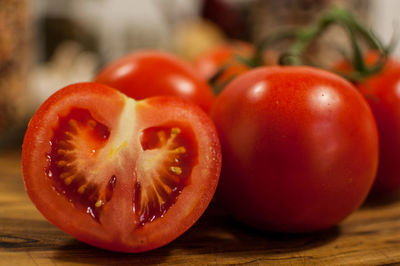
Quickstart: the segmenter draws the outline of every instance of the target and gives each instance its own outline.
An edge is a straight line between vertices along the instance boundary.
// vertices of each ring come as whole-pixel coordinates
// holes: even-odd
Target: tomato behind
[[[400,189],[400,165],[397,160],[400,156],[400,63],[393,58],[389,58],[384,68],[379,72],[357,83],[356,86],[364,96],[371,108],[377,124],[380,143],[379,158],[379,163],[377,175],[372,192],[381,195],[395,192]],[[345,73],[351,73],[352,70],[349,64],[343,61],[338,63],[334,68]],[[366,55],[364,60],[367,65],[371,65],[377,61],[377,54],[371,52]]]
[[[235,42],[227,43],[219,45],[207,51],[194,60],[193,65],[198,70],[200,74],[204,79],[208,80],[215,75],[218,70],[225,66],[229,68],[228,69],[221,78],[228,79],[232,75],[233,75],[242,73],[250,69],[244,63],[240,62],[237,57],[241,57],[245,59],[249,59],[253,56],[254,50],[253,46],[248,43],[240,41]]]
[[[214,98],[211,88],[207,84],[190,65],[174,56],[160,51],[137,51],[120,58],[105,66],[98,74],[95,78],[95,82],[101,83],[112,87],[137,100],[144,99],[149,97],[166,95],[169,96],[176,96],[191,101],[200,106],[203,110],[207,112],[211,106]]]
[[[193,104],[177,98],[163,97],[155,97],[140,101],[136,101],[111,88],[95,83],[82,83],[72,85],[60,90],[48,99],[37,111],[30,122],[24,140],[22,154],[22,166],[25,186],[29,196],[40,212],[52,223],[67,233],[86,243],[106,249],[127,252],[139,252],[153,249],[169,243],[187,230],[204,212],[212,197],[217,186],[221,164],[220,146],[213,123],[203,111]]]
[[[212,85],[217,94],[224,89],[225,86],[236,77],[257,66],[250,66],[251,64],[264,65],[277,65],[278,59],[278,54],[272,50],[264,50],[261,55],[256,54],[256,50],[254,46],[249,43],[241,41],[232,41],[214,47],[206,51],[193,60],[193,65],[200,75]]]
[[[233,216],[245,223],[264,230],[284,232],[305,232],[321,230],[334,226],[358,208],[366,197],[373,183],[378,162],[378,139],[375,121],[368,105],[361,95],[351,84],[340,77],[326,71],[308,67],[263,67],[245,73],[230,83],[215,101],[211,114],[217,128],[221,142],[224,160],[217,197]]]

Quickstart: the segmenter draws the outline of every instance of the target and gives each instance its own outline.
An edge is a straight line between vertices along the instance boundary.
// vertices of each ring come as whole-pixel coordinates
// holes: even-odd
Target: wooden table
[[[0,265],[137,265],[160,264],[174,265],[178,264],[191,265],[195,264],[206,265],[238,264],[261,265],[271,264],[276,265],[312,265],[316,264],[351,265],[390,264],[400,263],[400,195],[380,202],[370,200],[359,210],[344,221],[341,225],[321,233],[298,235],[274,234],[256,231],[241,225],[231,219],[225,212],[213,203],[194,227],[172,243],[160,249],[141,254],[123,254],[110,252],[92,247],[80,242],[69,236],[47,222],[35,208],[24,191],[20,168],[20,156],[18,151],[0,151]]]

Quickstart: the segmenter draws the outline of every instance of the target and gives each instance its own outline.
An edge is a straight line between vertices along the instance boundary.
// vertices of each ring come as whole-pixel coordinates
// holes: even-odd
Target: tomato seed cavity
[[[51,149],[47,157],[49,163],[49,167],[46,171],[48,177],[53,180],[53,184],[56,191],[67,198],[73,204],[87,213],[99,223],[99,216],[103,207],[111,198],[117,179],[114,175],[109,180],[108,185],[103,188],[96,184],[90,182],[86,179],[85,174],[81,169],[80,158],[88,158],[95,155],[96,152],[104,146],[109,137],[110,133],[107,127],[95,121],[88,110],[75,108],[71,110],[69,114],[64,117],[59,117],[59,121],[58,125],[54,130],[54,134],[50,142]]]
[[[162,127],[154,127],[145,129],[141,135],[141,143],[143,151],[140,155],[137,162],[137,181],[135,188],[134,211],[138,220],[138,226],[142,226],[146,223],[151,222],[158,218],[163,216],[167,211],[176,201],[179,195],[190,180],[191,170],[197,162],[197,149],[194,140],[194,135],[191,129],[184,125],[167,125]]]

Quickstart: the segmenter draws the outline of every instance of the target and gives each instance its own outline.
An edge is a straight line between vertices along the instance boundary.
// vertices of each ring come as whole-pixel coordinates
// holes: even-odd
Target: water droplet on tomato
[[[91,207],[89,207],[91,206],[87,207],[87,212],[93,219],[97,220],[97,219]]]
[[[110,179],[106,188],[105,195],[106,202],[107,200],[108,202],[111,198],[113,193],[113,191],[116,185],[117,179],[117,178],[114,174]]]

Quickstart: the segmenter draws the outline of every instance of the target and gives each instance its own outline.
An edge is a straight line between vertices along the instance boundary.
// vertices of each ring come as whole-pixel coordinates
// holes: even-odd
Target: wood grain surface
[[[213,203],[199,221],[187,232],[169,245],[156,250],[140,254],[127,254],[111,252],[95,248],[80,242],[67,235],[46,221],[32,204],[24,190],[20,167],[20,151],[9,150],[0,152],[0,265],[161,265],[222,265],[227,264],[270,265],[359,265],[400,264],[400,194],[385,200],[368,200],[364,206],[338,226],[327,231],[318,233],[299,235],[274,234],[257,231],[246,227],[232,220],[223,210]]]

